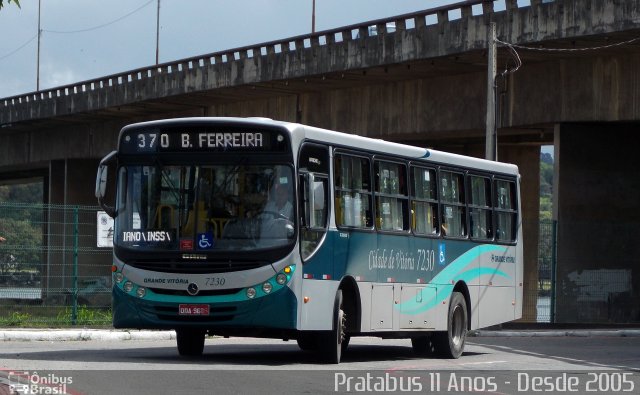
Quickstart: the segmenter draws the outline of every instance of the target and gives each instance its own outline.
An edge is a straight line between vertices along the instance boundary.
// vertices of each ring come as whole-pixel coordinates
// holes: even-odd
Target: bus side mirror
[[[321,181],[317,181],[316,182],[314,178],[312,183],[313,193],[313,210],[324,210],[325,206],[325,196],[324,183]]]
[[[117,158],[117,151],[113,151],[103,158],[100,163],[98,169],[96,179],[95,191],[95,195],[101,208],[107,213],[110,217],[115,218],[116,214],[115,208],[106,204],[104,201],[106,195],[106,191],[108,179],[108,175],[109,165],[115,162]]]
[[[305,224],[307,227],[312,229],[324,227],[324,220],[317,217],[316,213],[324,211],[326,206],[326,201],[325,186],[326,178],[320,177],[316,178],[315,174],[311,173],[306,176],[305,185],[307,189],[305,192]]]

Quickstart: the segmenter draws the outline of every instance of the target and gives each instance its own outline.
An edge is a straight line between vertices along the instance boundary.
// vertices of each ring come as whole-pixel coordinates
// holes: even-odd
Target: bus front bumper
[[[237,327],[252,328],[296,329],[297,303],[295,295],[290,288],[285,286],[267,295],[253,299],[243,300],[236,300],[215,296],[178,296],[170,298],[165,295],[148,294],[143,298],[127,293],[116,285],[113,289],[113,324],[115,328],[158,329],[170,329],[190,327],[208,329]],[[208,306],[208,314],[188,315],[180,314],[180,305],[185,306]]]

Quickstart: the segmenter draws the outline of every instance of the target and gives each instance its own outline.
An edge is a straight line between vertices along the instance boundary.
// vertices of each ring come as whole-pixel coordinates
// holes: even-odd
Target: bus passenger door
[[[330,203],[329,202],[330,191],[329,182],[329,157],[328,148],[317,144],[305,143],[301,149],[299,159],[299,197],[300,241],[300,250],[302,259],[305,263],[303,267],[305,278],[314,279],[330,279],[333,273],[333,252],[331,247],[332,241],[327,235]]]

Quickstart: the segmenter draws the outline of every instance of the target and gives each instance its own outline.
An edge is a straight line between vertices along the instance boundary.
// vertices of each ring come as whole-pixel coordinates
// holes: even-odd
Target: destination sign
[[[213,151],[217,152],[234,151],[271,151],[282,152],[286,150],[285,136],[282,132],[274,131],[258,131],[234,129],[228,130],[209,130],[202,128],[182,130],[176,128],[165,130],[140,130],[128,131],[121,136],[120,149],[123,153],[190,152],[204,152]]]

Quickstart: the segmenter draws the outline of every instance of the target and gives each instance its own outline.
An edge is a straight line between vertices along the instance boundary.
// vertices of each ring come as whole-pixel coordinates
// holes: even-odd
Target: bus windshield
[[[126,165],[120,168],[118,193],[115,242],[117,246],[136,250],[214,252],[276,248],[291,244],[295,242],[294,191],[292,168],[286,164],[248,165],[241,161],[235,164],[197,166],[193,165],[170,165],[158,163],[151,165]]]

